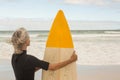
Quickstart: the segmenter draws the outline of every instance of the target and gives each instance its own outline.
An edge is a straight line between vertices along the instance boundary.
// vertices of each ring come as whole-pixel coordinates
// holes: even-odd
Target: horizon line
[[[120,29],[84,29],[78,30],[79,29],[75,30],[69,30],[72,31],[104,31],[109,30],[110,31],[114,30],[115,32],[115,30],[118,31],[120,30]],[[28,32],[33,31],[51,31],[49,30],[27,30]],[[1,31],[10,31],[11,32],[16,30],[0,30]]]

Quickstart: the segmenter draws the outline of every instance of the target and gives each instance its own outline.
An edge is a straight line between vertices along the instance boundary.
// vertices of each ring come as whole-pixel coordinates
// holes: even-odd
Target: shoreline
[[[89,38],[84,39],[80,38],[76,39],[76,41],[74,41],[74,49],[75,49],[78,56],[78,60],[77,63],[79,63],[81,65],[113,65],[120,64],[120,53],[119,55],[120,49],[119,47],[120,43],[120,37],[116,38],[99,38],[95,39]],[[29,47],[28,48],[27,53],[36,57],[40,59],[43,59],[45,48],[45,42],[37,42],[31,41],[31,43]],[[12,56],[14,50],[12,45],[8,43],[4,42],[0,42],[0,59],[8,59],[10,60]]]
[[[80,79],[85,80],[120,80],[120,75],[119,77],[120,71],[120,65],[81,65],[77,64],[77,70],[78,80],[82,80]],[[8,60],[4,59],[0,59],[0,65],[3,65],[1,66],[0,67],[0,80],[9,80],[7,79],[11,80],[15,80],[14,73],[12,69],[11,62],[11,61],[7,59]],[[40,80],[41,76],[41,71],[43,70],[40,70],[36,72],[35,75],[35,80]],[[7,76],[6,74],[7,72]]]

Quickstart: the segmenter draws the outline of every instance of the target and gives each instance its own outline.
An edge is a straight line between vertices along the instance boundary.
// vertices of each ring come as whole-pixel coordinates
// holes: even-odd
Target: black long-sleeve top
[[[34,80],[35,69],[36,67],[41,68],[45,70],[48,70],[49,64],[48,62],[41,60],[40,60],[33,56],[29,55],[26,54],[27,51],[26,50],[22,50],[24,51],[20,54],[13,54],[12,57],[12,61],[11,59],[12,65],[16,79],[17,80]]]

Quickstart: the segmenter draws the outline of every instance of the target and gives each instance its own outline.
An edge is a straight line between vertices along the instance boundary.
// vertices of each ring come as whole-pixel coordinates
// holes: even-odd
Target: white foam
[[[77,35],[72,35],[72,37],[80,37],[78,38],[83,37],[113,37],[111,36],[116,37],[116,36],[120,37],[120,34],[75,34]]]
[[[107,65],[116,64],[120,64],[120,41],[119,37],[113,38],[115,37],[111,37],[111,34],[110,35],[110,39],[105,37],[105,39],[101,40],[101,37],[100,40],[96,39],[97,38],[92,38],[93,41],[89,40],[92,39],[87,36],[96,36],[94,35],[85,35],[88,37],[86,37],[82,35],[80,36],[84,37],[82,42],[81,37],[78,37],[78,41],[74,41],[75,50],[76,50],[78,56],[78,60],[77,63],[83,65],[105,65],[109,64]],[[35,56],[39,58],[39,59],[43,59],[43,57],[45,49],[45,44],[47,43],[43,42],[31,42],[30,46],[28,48],[28,54],[34,55]],[[13,49],[12,45],[9,44],[4,42],[0,42],[0,58],[8,59],[12,59],[11,58],[13,52]],[[114,36],[119,36],[115,34]],[[75,39],[75,37],[72,38]],[[107,40],[107,41],[104,40],[108,39]],[[112,35],[113,36],[113,33]]]

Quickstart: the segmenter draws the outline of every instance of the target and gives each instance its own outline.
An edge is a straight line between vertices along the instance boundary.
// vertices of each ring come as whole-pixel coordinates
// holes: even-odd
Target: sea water
[[[119,55],[120,49],[119,47],[120,43],[120,30],[71,30],[72,37],[75,49],[77,53],[79,58],[77,62],[78,63],[83,65],[87,65],[87,64],[92,65],[96,65],[113,64],[120,64],[120,58],[119,60],[120,54]],[[29,53],[34,55],[38,57],[38,58],[42,58],[43,57],[44,49],[45,51],[45,46],[49,32],[48,30],[35,30],[33,31],[28,31],[29,35],[30,33],[31,46],[29,50]],[[0,31],[0,58],[10,58],[10,57],[12,53],[8,53],[11,52],[12,52],[13,49],[9,49],[12,48],[7,46],[11,46],[10,44],[10,40],[12,35],[14,31]],[[36,52],[40,52],[39,54]]]

